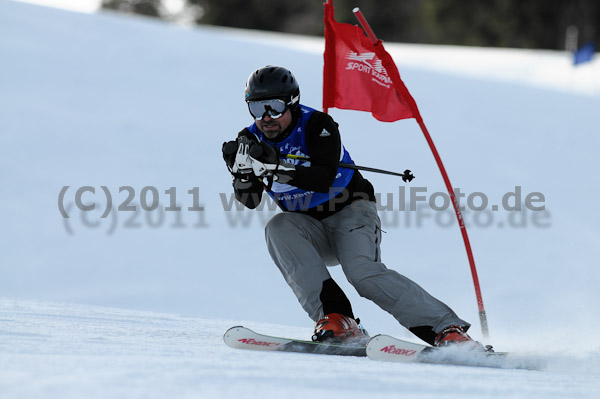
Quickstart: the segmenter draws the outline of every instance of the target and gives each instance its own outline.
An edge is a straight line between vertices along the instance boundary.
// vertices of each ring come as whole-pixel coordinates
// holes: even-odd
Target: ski
[[[429,347],[426,345],[414,343],[402,340],[386,335],[376,335],[368,341],[366,351],[369,359],[376,360],[398,362],[414,362],[420,360],[420,354]]]
[[[225,344],[233,348],[249,350],[291,352],[331,355],[366,357],[366,342],[344,343],[345,344],[317,342],[286,338],[267,335],[257,333],[252,330],[242,326],[235,326],[226,331],[223,337]]]
[[[536,359],[513,355],[505,352],[494,352],[490,350],[472,349],[467,349],[458,345],[439,348],[395,338],[388,335],[377,335],[371,338],[367,342],[341,343],[317,342],[261,334],[242,326],[236,326],[227,330],[223,337],[225,344],[236,349],[261,351],[288,352],[329,355],[365,357],[376,361],[437,364],[463,366],[515,369],[540,370],[543,366],[542,361]]]
[[[542,366],[538,360],[516,356],[503,352],[495,352],[488,349],[469,349],[459,345],[438,348],[423,344],[419,344],[399,339],[386,335],[376,335],[369,340],[366,349],[367,355],[371,360],[394,362],[412,362],[481,367],[517,369],[539,370]]]

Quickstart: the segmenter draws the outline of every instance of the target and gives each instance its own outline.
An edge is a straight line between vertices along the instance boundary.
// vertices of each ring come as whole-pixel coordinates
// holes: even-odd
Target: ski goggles
[[[290,105],[298,101],[298,97],[293,97],[289,103],[287,103],[283,100],[279,99],[274,99],[254,101],[249,101],[248,106],[250,114],[257,120],[262,120],[262,119],[266,113],[269,116],[274,119],[277,119],[283,116],[283,115]]]

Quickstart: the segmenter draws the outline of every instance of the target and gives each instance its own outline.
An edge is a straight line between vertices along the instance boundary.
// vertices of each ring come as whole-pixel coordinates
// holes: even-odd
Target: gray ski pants
[[[425,326],[429,326],[437,333],[452,324],[464,326],[470,325],[462,320],[446,305],[433,297],[417,284],[381,263],[380,253],[381,227],[374,201],[357,200],[331,216],[320,221],[303,214],[287,212],[277,214],[268,223],[265,229],[266,240],[269,253],[310,318],[317,322],[323,315],[323,311],[320,296],[324,281],[331,278],[326,266],[341,265],[348,280],[361,296],[371,300],[388,312],[406,328]]]

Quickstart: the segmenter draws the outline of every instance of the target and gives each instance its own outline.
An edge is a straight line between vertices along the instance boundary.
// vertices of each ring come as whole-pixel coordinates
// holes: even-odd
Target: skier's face
[[[259,129],[268,139],[272,140],[276,138],[284,131],[289,127],[292,121],[292,114],[290,110],[291,109],[287,109],[282,116],[276,119],[271,118],[266,112],[261,120],[255,120],[256,125]]]

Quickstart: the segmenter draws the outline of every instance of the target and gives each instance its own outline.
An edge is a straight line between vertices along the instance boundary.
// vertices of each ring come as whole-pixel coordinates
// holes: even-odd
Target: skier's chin
[[[263,126],[263,133],[267,138],[272,139],[276,138],[281,132],[281,129],[280,129],[276,127],[270,129],[268,128],[264,128]]]

